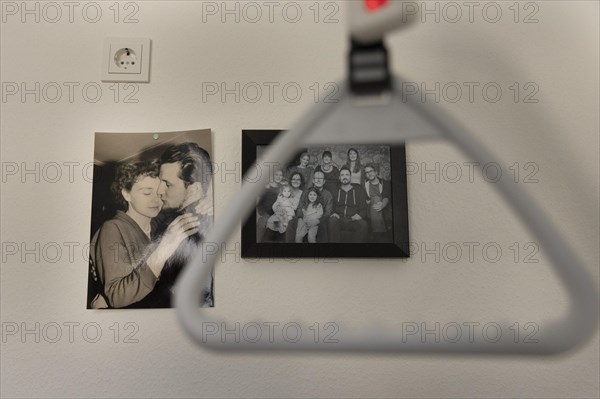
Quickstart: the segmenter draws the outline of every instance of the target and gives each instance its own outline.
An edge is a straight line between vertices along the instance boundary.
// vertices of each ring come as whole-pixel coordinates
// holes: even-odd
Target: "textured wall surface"
[[[550,358],[337,355],[327,354],[220,354],[199,349],[182,333],[173,310],[92,312],[84,308],[91,199],[91,166],[95,132],[173,131],[213,128],[214,158],[219,167],[215,186],[216,222],[240,187],[241,129],[288,129],[314,102],[315,93],[336,95],[332,82],[344,77],[347,42],[342,2],[253,3],[172,1],[75,3],[70,17],[68,6],[26,2],[33,14],[23,13],[24,3],[2,1],[1,37],[2,266],[1,271],[1,393],[3,397],[596,397],[600,396],[598,334],[577,352]],[[520,342],[548,319],[566,312],[568,299],[540,248],[492,188],[497,165],[487,168],[486,175],[472,170],[468,159],[447,143],[408,143],[407,156],[412,168],[408,183],[410,227],[414,253],[410,260],[267,260],[249,263],[239,259],[239,231],[233,236],[216,274],[218,311],[234,320],[303,321],[309,324],[340,321],[361,327],[378,322],[400,330],[403,323],[424,321],[430,330],[461,320],[484,324],[500,320],[516,324]],[[502,177],[516,180],[537,199],[585,261],[596,281],[599,274],[599,93],[599,9],[596,1],[542,1],[527,3],[478,3],[474,8],[431,2],[425,20],[388,38],[393,70],[413,83],[409,89],[428,90],[424,101],[437,100],[500,155]],[[104,37],[149,37],[153,41],[151,83],[132,86],[99,83]]]

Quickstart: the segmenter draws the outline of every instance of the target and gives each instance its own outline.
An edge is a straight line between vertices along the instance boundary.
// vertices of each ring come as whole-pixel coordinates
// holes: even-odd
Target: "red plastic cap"
[[[388,0],[364,0],[366,8],[370,11],[377,11],[388,3]]]

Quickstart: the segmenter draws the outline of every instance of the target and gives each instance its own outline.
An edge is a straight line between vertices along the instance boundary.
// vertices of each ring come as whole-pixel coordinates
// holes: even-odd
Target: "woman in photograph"
[[[299,203],[302,196],[305,185],[305,181],[303,175],[299,172],[293,172],[290,176],[290,184],[292,191],[292,199],[294,206],[294,210],[296,209]]]
[[[298,172],[298,173],[302,174],[304,182],[307,186],[306,189],[310,186],[312,178],[312,174],[314,170],[311,166],[309,166],[311,155],[307,152],[303,152],[300,156],[298,165],[294,166],[289,169],[290,179],[294,173]]]
[[[96,289],[89,307],[95,309],[104,308],[144,307],[144,300],[151,296],[166,261],[173,254],[184,239],[198,232],[199,222],[193,214],[185,214],[178,217],[169,225],[159,242],[151,244],[151,220],[158,215],[162,207],[162,202],[158,194],[160,181],[158,177],[159,169],[157,164],[149,161],[135,161],[121,164],[118,168],[112,188],[117,200],[122,206],[124,211],[119,210],[113,218],[105,222],[92,239],[90,246],[90,273]]]
[[[345,165],[351,172],[351,183],[356,184],[363,185],[365,180],[362,171],[362,166],[359,153],[355,148],[350,148],[347,153],[347,161]]]

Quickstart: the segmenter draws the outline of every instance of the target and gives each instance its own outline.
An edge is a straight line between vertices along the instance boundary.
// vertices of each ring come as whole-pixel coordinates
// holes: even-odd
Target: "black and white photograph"
[[[323,257],[354,256],[407,256],[406,245],[408,238],[405,157],[404,147],[377,144],[346,145],[342,144],[323,145],[300,148],[289,163],[258,168],[261,172],[269,174],[269,182],[257,203],[255,213],[244,226],[242,237],[242,255],[247,256],[312,256],[316,254]],[[277,131],[247,131],[243,131],[243,162],[245,171],[264,154],[270,143],[277,135],[286,133]],[[358,252],[368,245],[381,251]]]
[[[95,138],[91,224],[87,309],[141,308],[173,308],[173,289],[180,273],[213,224],[213,180],[211,156],[212,149],[211,130],[207,129],[181,132],[155,133],[96,133]],[[201,307],[214,307],[214,277],[202,290]]]

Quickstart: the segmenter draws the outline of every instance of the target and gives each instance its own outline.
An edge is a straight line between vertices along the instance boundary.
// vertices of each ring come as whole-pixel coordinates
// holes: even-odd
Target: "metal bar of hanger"
[[[361,331],[342,328],[336,336],[337,343],[315,342],[312,336],[304,335],[293,343],[265,333],[255,342],[224,340],[209,327],[226,323],[211,310],[197,307],[201,288],[210,276],[220,254],[201,246],[179,279],[175,296],[179,319],[184,329],[196,343],[212,349],[314,351],[357,351],[407,353],[453,353],[535,355],[560,353],[582,344],[592,337],[598,326],[598,292],[593,279],[573,249],[522,186],[508,179],[503,179],[493,185],[529,229],[547,255],[570,298],[569,310],[565,316],[542,323],[536,337],[539,342],[534,345],[515,343],[512,337],[504,336],[497,342],[490,342],[477,335],[473,341],[455,343],[405,340],[396,330],[389,330],[382,326],[372,326]],[[403,79],[389,80],[390,90],[379,90],[381,94],[385,91],[389,97],[387,103],[376,105],[356,105],[357,100],[364,100],[364,96],[349,92],[356,86],[351,78],[350,84],[341,83],[340,101],[336,103],[319,102],[288,131],[276,140],[257,163],[286,163],[300,146],[338,142],[342,140],[346,143],[403,143],[407,141],[427,139],[442,139],[451,142],[480,166],[498,161],[497,157],[477,140],[477,136],[434,103],[422,103],[410,96],[402,96]],[[242,191],[227,207],[228,211],[221,216],[204,243],[221,243],[227,241],[241,221],[245,220],[254,208],[254,203],[248,198],[258,198],[268,181],[269,175],[252,170],[248,174],[261,178],[243,184]],[[356,34],[360,39],[375,42],[395,27],[387,18],[381,26],[381,20],[370,20],[371,14],[358,17]],[[383,74],[372,73],[356,75],[363,77],[386,78]],[[368,21],[380,28],[369,31]],[[498,322],[504,330],[511,327],[505,323]],[[351,2],[353,8],[361,2]],[[364,131],[370,131],[366,138]]]

